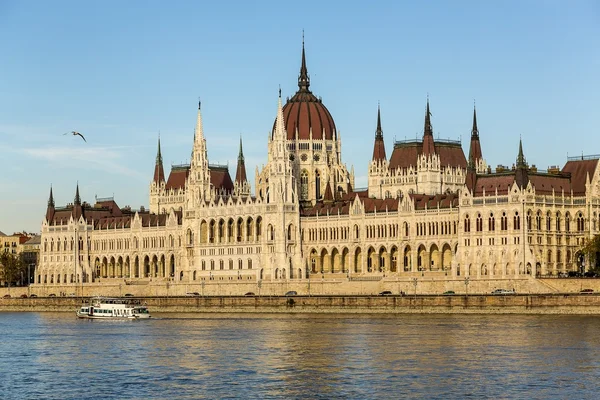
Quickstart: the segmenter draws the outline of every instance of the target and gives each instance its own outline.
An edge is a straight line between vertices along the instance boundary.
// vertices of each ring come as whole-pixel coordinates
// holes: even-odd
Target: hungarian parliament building
[[[356,189],[353,166],[350,171],[342,159],[341,138],[333,118],[321,99],[312,93],[303,44],[297,93],[283,102],[280,91],[276,116],[268,142],[267,165],[255,171],[253,192],[248,181],[241,140],[234,178],[226,166],[210,164],[199,103],[190,164],[172,166],[169,175],[165,176],[159,138],[153,177],[149,186],[149,207],[138,210],[119,207],[113,198],[97,198],[94,205],[81,200],[77,186],[73,203],[57,208],[51,190],[41,232],[40,256],[35,279],[37,284],[67,284],[77,282],[168,281],[192,283],[213,280],[230,282],[251,281],[398,279],[423,276],[435,279],[513,279],[552,275],[585,269],[585,261],[580,252],[585,243],[599,232],[600,184],[599,156],[569,158],[562,168],[556,166],[544,171],[528,165],[520,142],[512,168],[499,166],[494,170],[485,162],[474,109],[468,158],[458,141],[435,139],[428,99],[421,139],[396,141],[390,154],[385,145],[379,109],[374,133],[372,158],[368,165],[368,189]]]

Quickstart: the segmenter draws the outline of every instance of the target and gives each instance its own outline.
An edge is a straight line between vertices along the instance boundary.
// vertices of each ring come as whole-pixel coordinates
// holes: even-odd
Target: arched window
[[[468,213],[465,217],[464,224],[464,232],[470,232],[470,221]]]
[[[306,199],[308,198],[308,190],[309,184],[308,173],[306,170],[302,170],[300,178],[300,193],[301,199],[305,200]]]
[[[320,190],[321,182],[320,172],[321,171],[317,170],[315,172],[315,196],[316,200],[319,200],[321,198],[321,194]]]
[[[513,218],[513,229],[515,230],[519,230],[520,228],[520,217],[518,213],[519,212],[515,212],[515,214]]]
[[[550,211],[548,211],[546,217],[546,230],[549,231],[551,230],[551,215]]]
[[[581,232],[585,230],[585,224],[583,216],[581,212],[579,212],[577,216],[577,229],[580,233]]]
[[[488,224],[489,225],[488,227],[489,231],[495,231],[495,219],[493,213],[490,213]]]
[[[561,216],[560,212],[557,212],[556,215],[556,231],[559,232],[561,231]]]
[[[503,231],[507,229],[507,219],[506,214],[504,211],[501,216],[501,230]]]
[[[481,215],[482,214],[477,214],[476,224],[476,228],[477,232],[481,232],[483,229],[483,221]]]
[[[542,220],[541,211],[538,211],[536,215],[536,228],[537,230],[541,230],[542,229],[541,224],[542,224]]]

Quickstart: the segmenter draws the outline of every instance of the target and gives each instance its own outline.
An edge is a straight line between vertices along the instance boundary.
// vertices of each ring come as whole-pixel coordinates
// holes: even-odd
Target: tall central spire
[[[308,75],[306,64],[305,54],[304,39],[304,33],[303,31],[302,44],[302,60],[299,78],[298,79],[298,85],[300,90],[303,91],[309,91],[310,81],[310,79]]]

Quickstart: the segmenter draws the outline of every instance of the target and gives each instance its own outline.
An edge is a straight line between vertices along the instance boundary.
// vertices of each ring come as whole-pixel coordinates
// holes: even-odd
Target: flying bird
[[[65,133],[62,135],[66,135],[70,133],[73,135],[78,136],[80,136],[86,143],[87,141],[84,136],[80,133],[76,131],[73,131]]]

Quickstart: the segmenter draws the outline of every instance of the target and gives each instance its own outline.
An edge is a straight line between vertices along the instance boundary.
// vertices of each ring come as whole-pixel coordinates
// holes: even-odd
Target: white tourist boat
[[[141,304],[140,300],[136,299],[97,297],[92,297],[87,303],[83,304],[76,312],[77,317],[88,319],[147,319],[151,317],[147,307]]]

